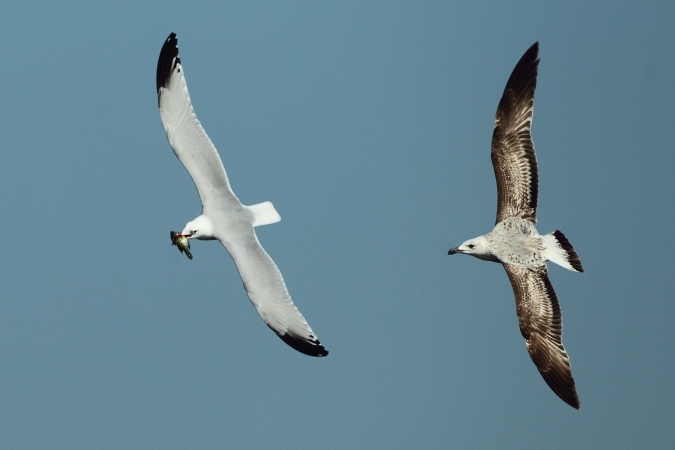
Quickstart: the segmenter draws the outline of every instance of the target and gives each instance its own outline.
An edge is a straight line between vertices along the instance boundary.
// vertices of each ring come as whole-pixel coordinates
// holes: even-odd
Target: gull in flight
[[[492,140],[491,156],[497,183],[498,201],[496,224],[491,232],[465,242],[458,247],[449,250],[448,255],[462,253],[484,260],[502,263],[513,287],[519,324],[530,356],[548,386],[565,402],[576,409],[580,407],[569,359],[562,343],[562,316],[558,300],[547,273],[547,260],[573,271],[584,272],[581,263],[571,244],[559,230],[540,236],[535,227],[538,190],[538,173],[536,157],[530,131],[533,114],[534,95],[539,59],[537,41],[522,57],[512,72],[498,106]]]
[[[172,32],[163,45],[158,62],[156,80],[160,115],[171,147],[194,181],[202,203],[202,214],[187,224],[181,233],[172,232],[172,239],[181,251],[189,248],[189,244],[180,238],[207,240],[219,240],[231,255],[238,269],[249,298],[266,324],[287,344],[299,352],[312,356],[325,356],[329,353],[321,344],[307,322],[292,301],[280,271],[258,241],[254,227],[279,222],[280,217],[271,202],[266,202],[250,206],[243,205],[233,192],[219,155],[195,114],[190,99],[178,51],[176,35]]]

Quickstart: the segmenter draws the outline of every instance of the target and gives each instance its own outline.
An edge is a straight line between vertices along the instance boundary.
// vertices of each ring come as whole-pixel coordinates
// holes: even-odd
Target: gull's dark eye
[[[474,247],[474,244],[470,244],[467,246],[471,249],[475,248]]]

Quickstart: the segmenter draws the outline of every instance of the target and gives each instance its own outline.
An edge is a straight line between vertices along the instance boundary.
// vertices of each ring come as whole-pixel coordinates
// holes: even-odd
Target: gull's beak
[[[191,239],[193,235],[194,234],[186,232],[187,229],[186,229],[179,233],[179,234],[184,237],[188,239]]]
[[[453,248],[448,251],[448,255],[452,255],[457,253],[461,253],[461,252],[458,247],[454,247],[456,248]]]

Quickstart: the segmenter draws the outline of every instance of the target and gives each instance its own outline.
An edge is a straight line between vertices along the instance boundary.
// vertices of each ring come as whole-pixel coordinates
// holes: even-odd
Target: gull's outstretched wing
[[[232,257],[238,269],[249,298],[266,324],[285,342],[290,346],[300,352],[312,356],[325,356],[329,353],[321,344],[305,319],[293,303],[289,294],[282,276],[276,265],[260,244],[253,228],[250,224],[246,223],[236,230],[236,239],[229,238],[225,239],[219,238]],[[231,235],[233,230],[231,228],[226,234]]]
[[[519,268],[509,264],[503,264],[512,285],[515,295],[518,318],[521,332],[525,340],[527,348],[532,360],[547,384],[561,399],[574,408],[579,409],[580,404],[571,370],[569,358],[562,344],[562,315],[557,297],[548,277],[546,264],[534,269],[528,268]]]
[[[156,79],[160,116],[172,149],[191,176],[196,186],[205,212],[212,204],[222,206],[223,202],[234,207],[239,206],[240,202],[232,191],[224,168],[218,153],[195,114],[190,99],[178,51],[176,35],[172,32],[162,47],[158,62]]]
[[[538,172],[535,151],[530,132],[533,114],[534,97],[539,59],[538,58],[538,41],[522,57],[512,72],[498,106],[493,134],[491,155],[497,183],[498,203],[496,224],[509,217],[521,214],[525,218],[535,223],[538,191]]]

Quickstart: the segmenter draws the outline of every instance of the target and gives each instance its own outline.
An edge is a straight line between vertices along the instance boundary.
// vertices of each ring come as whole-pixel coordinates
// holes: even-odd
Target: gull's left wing
[[[231,188],[219,154],[194,113],[178,51],[176,35],[172,32],[163,45],[158,62],[156,80],[160,115],[170,144],[175,154],[190,174],[197,188],[204,210],[208,210],[211,206],[236,208],[242,205]]]
[[[547,268],[545,264],[535,269],[527,268],[521,268],[508,264],[503,264],[514,290],[518,317],[521,333],[525,339],[526,346],[532,360],[547,384],[561,399],[574,408],[579,409],[580,404],[571,370],[569,358],[562,343],[562,315],[557,296],[547,274]]]

